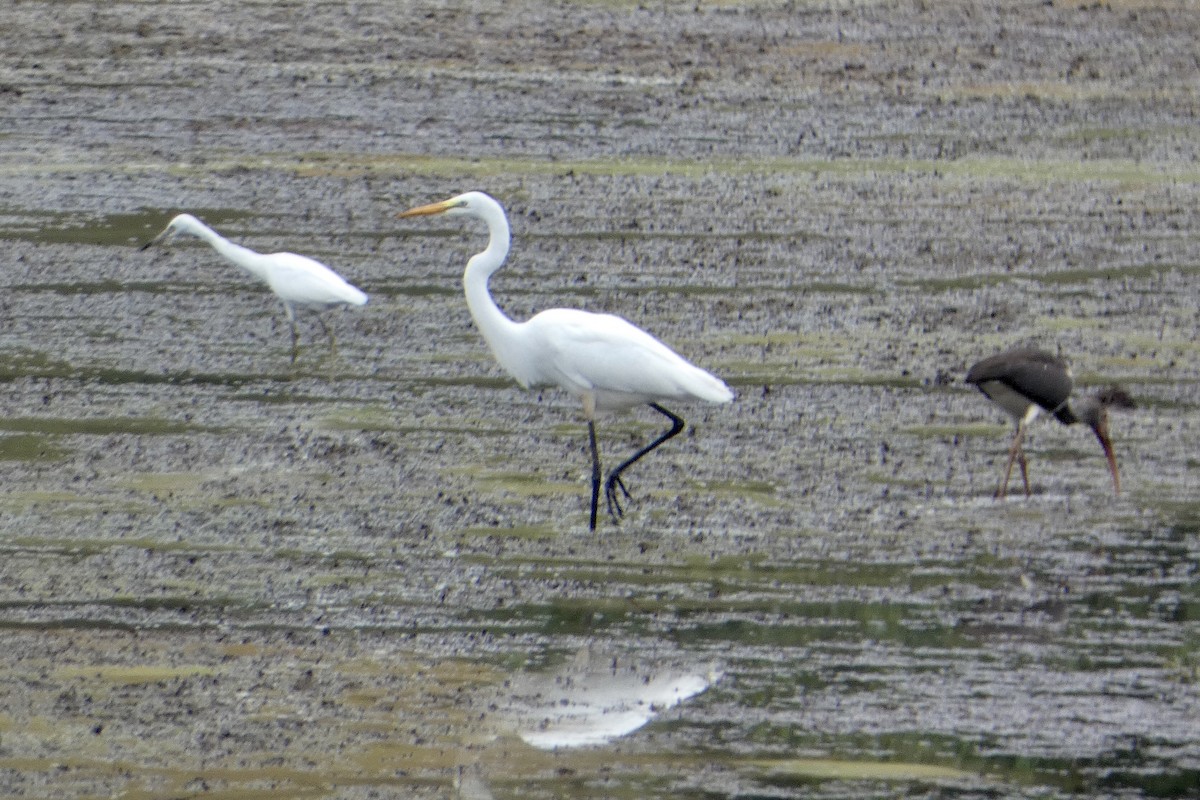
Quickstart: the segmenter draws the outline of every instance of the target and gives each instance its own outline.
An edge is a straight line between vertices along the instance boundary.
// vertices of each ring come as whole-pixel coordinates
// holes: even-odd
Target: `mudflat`
[[[0,796],[72,797],[943,797],[1195,796],[1200,770],[1198,340],[1200,11],[1192,2],[626,2],[87,3],[22,0],[6,8],[0,78],[1,385],[0,460]],[[678,405],[689,430],[628,473],[628,515],[587,533],[587,433],[572,397],[520,390],[494,363],[462,302],[461,269],[487,241],[482,226],[394,215],[474,188],[504,202],[513,227],[513,254],[490,288],[514,319],[559,305],[620,314],[727,381],[739,395],[730,406]],[[1027,439],[1033,494],[994,502],[1012,423],[961,380],[974,360],[1017,344],[1035,344],[1070,358],[1080,393],[1120,382],[1140,406],[1111,420],[1124,492],[1114,497],[1103,455],[1088,431],[1040,420]],[[518,736],[581,654],[639,676],[695,673],[713,685],[608,744],[538,750]],[[367,307],[329,314],[337,355],[312,317],[301,317],[303,352],[293,368],[283,310],[267,290],[198,242],[138,251],[182,210],[257,251],[294,251],[322,260],[371,296]],[[661,418],[649,409],[600,420],[601,451],[609,467],[660,432]]]

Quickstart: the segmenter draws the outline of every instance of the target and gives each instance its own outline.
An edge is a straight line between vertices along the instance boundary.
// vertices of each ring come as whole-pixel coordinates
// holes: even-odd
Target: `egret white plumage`
[[[1120,494],[1120,482],[1117,462],[1108,429],[1108,412],[1109,408],[1130,409],[1135,407],[1134,401],[1125,390],[1117,386],[1106,387],[1073,403],[1070,399],[1074,384],[1070,368],[1064,360],[1044,351],[1031,348],[1016,348],[981,360],[971,367],[965,380],[1011,415],[1017,425],[1003,478],[994,495],[998,499],[1004,499],[1014,460],[1019,464],[1027,497],[1030,493],[1026,458],[1021,445],[1026,428],[1043,411],[1050,413],[1063,425],[1083,423],[1091,428],[1102,447],[1109,465],[1115,493]]]
[[[177,236],[193,236],[207,243],[223,257],[265,283],[283,303],[291,332],[291,361],[296,361],[298,340],[295,321],[297,307],[317,311],[317,319],[331,343],[331,351],[336,353],[336,341],[333,333],[320,316],[320,312],[339,305],[363,306],[368,301],[367,295],[349,283],[328,267],[312,258],[287,252],[262,254],[230,241],[192,215],[180,214],[174,218],[158,236],[141,247],[143,251],[158,243],[168,243]]]
[[[587,422],[592,459],[592,491],[589,526],[595,530],[601,481],[601,467],[596,438],[595,418],[598,411],[616,410],[646,404],[671,421],[671,428],[611,470],[603,485],[608,510],[615,521],[624,514],[619,494],[632,498],[621,477],[625,470],[684,429],[684,420],[658,403],[670,400],[700,400],[715,403],[729,403],[735,395],[723,381],[688,362],[656,338],[615,315],[560,308],[542,311],[523,323],[512,320],[496,305],[488,289],[488,280],[504,263],[510,248],[510,228],[502,206],[483,192],[471,192],[403,212],[398,217],[440,215],[468,217],[486,222],[489,234],[488,247],[468,260],[463,279],[466,298],[471,315],[499,364],[524,388],[558,386],[580,399]]]

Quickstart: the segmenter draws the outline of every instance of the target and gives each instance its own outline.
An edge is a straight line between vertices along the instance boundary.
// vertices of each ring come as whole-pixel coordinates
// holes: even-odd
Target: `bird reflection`
[[[591,648],[585,648],[565,667],[549,674],[521,674],[507,683],[502,715],[516,735],[531,746],[542,749],[574,748],[603,744],[636,731],[663,711],[703,692],[720,679],[722,674],[714,665],[701,670],[677,667],[660,668],[602,655]]]

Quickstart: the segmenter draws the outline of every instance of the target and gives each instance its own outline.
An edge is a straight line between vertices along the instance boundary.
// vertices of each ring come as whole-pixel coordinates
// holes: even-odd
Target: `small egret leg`
[[[293,365],[296,363],[298,355],[298,335],[294,319],[289,321],[291,336],[291,362]]]
[[[605,493],[608,510],[614,521],[619,521],[624,512],[617,493],[618,489],[628,500],[631,496],[620,476],[629,467],[646,455],[667,441],[680,433],[685,428],[685,420],[655,402],[648,405],[671,420],[672,427],[648,445],[639,450],[626,460],[611,471],[605,485]]]
[[[588,428],[592,459],[592,488],[589,529],[595,532],[597,521],[598,501],[602,475],[597,443],[594,421],[588,420]]]
[[[318,313],[316,317],[324,333],[330,342],[330,353],[332,357],[337,358],[337,346],[335,336],[331,328],[327,325],[322,316]]]
[[[284,306],[289,325],[291,338],[291,363],[294,365],[297,359],[298,347],[298,336],[296,328],[295,315],[294,309],[290,303],[285,302]]]

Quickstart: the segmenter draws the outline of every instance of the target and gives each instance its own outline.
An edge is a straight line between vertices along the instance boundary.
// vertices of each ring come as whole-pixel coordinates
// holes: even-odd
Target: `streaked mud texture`
[[[0,31],[0,225],[4,323],[0,327],[0,795],[74,798],[667,797],[1196,797],[1200,770],[1198,339],[1200,11],[1190,2],[822,2],[772,3],[23,2],[8,3]],[[457,281],[485,233],[453,222],[394,220],[396,211],[475,187],[492,192],[511,210],[514,257],[492,288],[513,317],[560,304],[621,313],[728,380],[740,396],[730,407],[679,407],[693,427],[630,474],[630,516],[588,535],[585,430],[569,398],[520,391],[497,370],[468,318]],[[1113,498],[1102,455],[1087,433],[1041,422],[1028,443],[1035,496],[993,503],[1009,422],[960,381],[974,359],[1020,342],[1063,351],[1084,387],[1120,380],[1142,407],[1113,421],[1125,492]],[[713,686],[613,744],[549,752],[529,747],[508,725],[521,688],[562,668],[583,648],[641,669],[724,676]],[[339,359],[309,319],[295,370],[281,313],[270,295],[198,243],[139,254],[137,247],[184,209],[257,250],[291,249],[326,261],[372,295],[367,308],[333,315]],[[649,411],[604,421],[601,446],[610,462],[658,431]]]

